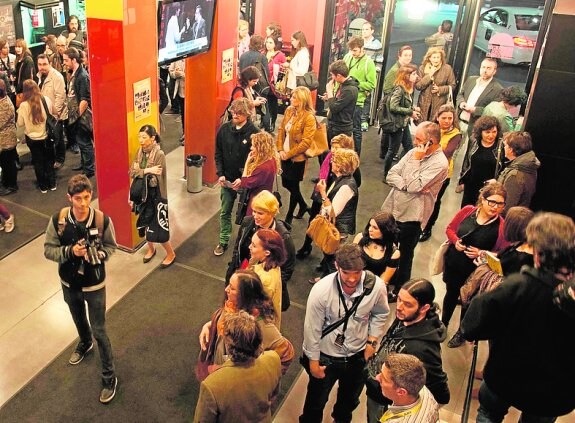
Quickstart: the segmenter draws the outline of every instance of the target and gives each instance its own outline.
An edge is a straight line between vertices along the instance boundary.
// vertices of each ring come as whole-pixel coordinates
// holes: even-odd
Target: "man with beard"
[[[79,19],[76,15],[71,15],[68,19],[67,25],[67,29],[60,34],[66,38],[68,44],[73,40],[79,41],[80,43],[84,43],[84,33],[81,29],[81,25]]]
[[[448,404],[450,399],[450,394],[447,382],[447,376],[442,367],[441,348],[440,343],[446,339],[447,330],[437,315],[438,307],[434,302],[435,292],[433,285],[425,279],[412,279],[405,284],[399,292],[397,303],[396,318],[386,334],[382,339],[377,353],[369,364],[369,376],[366,383],[368,399],[367,403],[368,423],[377,423],[393,400],[383,396],[379,382],[375,379],[387,357],[391,353],[411,354],[417,357],[423,364],[427,373],[426,386],[439,404]]]
[[[251,136],[259,131],[250,119],[254,105],[251,101],[243,97],[234,100],[229,108],[232,119],[221,126],[216,136],[215,156],[216,172],[221,189],[220,200],[221,198],[220,221],[219,242],[214,251],[214,255],[221,256],[227,250],[232,231],[232,224],[231,215],[233,207],[241,181],[242,172],[251,147]]]

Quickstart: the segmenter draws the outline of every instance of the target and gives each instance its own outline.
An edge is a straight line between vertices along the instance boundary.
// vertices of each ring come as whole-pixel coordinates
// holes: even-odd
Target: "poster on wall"
[[[235,52],[235,48],[230,48],[222,52],[222,77],[221,82],[224,83],[233,80],[233,72]]]
[[[12,5],[2,5],[0,8],[0,38],[7,40],[9,45],[14,45],[16,39],[14,23],[13,12]]]
[[[52,20],[52,24],[53,28],[60,27],[65,25],[65,17],[63,3],[60,3],[59,6],[52,7],[51,10]]]
[[[133,84],[134,90],[134,117],[135,123],[151,115],[151,82],[150,78],[144,79]]]

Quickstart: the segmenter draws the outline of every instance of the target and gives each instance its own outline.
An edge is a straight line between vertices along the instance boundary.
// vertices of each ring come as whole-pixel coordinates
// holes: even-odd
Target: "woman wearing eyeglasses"
[[[460,290],[469,276],[476,268],[473,261],[480,255],[482,250],[491,251],[499,251],[508,245],[504,235],[504,220],[500,214],[504,210],[507,193],[502,184],[493,181],[482,188],[476,206],[469,205],[462,208],[455,216],[447,227],[446,232],[450,244],[445,256],[443,278],[446,285],[446,294],[443,302],[442,321],[447,328],[456,306]],[[458,329],[455,334],[448,343],[448,347],[455,348],[463,345],[465,341]],[[462,308],[461,321],[465,312]]]

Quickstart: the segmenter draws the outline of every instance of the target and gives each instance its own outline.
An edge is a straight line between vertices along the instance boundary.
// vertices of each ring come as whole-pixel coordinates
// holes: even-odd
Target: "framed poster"
[[[13,6],[10,4],[0,6],[0,38],[6,39],[11,47],[14,45],[16,38],[14,22],[13,11]]]
[[[233,70],[234,66],[235,50],[236,49],[232,48],[222,51],[222,73],[221,84],[233,80]]]

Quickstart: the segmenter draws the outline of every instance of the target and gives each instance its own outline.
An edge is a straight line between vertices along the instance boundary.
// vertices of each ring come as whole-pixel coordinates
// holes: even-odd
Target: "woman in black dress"
[[[464,185],[463,195],[461,207],[476,204],[479,194],[479,190],[484,186],[485,182],[494,178],[496,174],[498,147],[502,133],[499,121],[494,116],[482,116],[475,122],[467,154],[464,160],[459,181],[459,185]]]
[[[392,214],[387,212],[377,211],[370,219],[363,232],[356,235],[353,242],[361,247],[362,254],[365,264],[365,269],[370,271],[381,278],[386,285],[388,285],[396,271],[399,263],[400,254],[397,242],[399,230]]]
[[[474,260],[480,255],[481,250],[494,251],[501,251],[507,244],[503,235],[504,220],[500,215],[505,206],[506,192],[504,188],[500,183],[495,182],[487,185],[482,189],[476,206],[466,206],[459,211],[447,227],[446,232],[450,244],[445,256],[445,266],[443,274],[443,279],[446,284],[446,293],[443,303],[442,321],[447,328],[456,306],[460,290],[466,280],[476,267]],[[449,348],[458,347],[465,342],[459,329],[448,343]],[[462,309],[461,321],[464,314]]]

